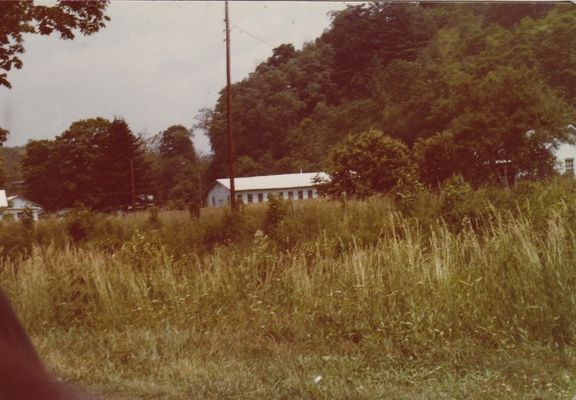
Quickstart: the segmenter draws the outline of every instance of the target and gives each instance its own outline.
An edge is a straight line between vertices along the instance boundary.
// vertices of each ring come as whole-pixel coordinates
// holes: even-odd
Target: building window
[[[288,193],[288,197],[291,201],[292,200],[294,196],[293,197],[293,193],[294,192],[290,191]]]
[[[298,192],[298,199],[301,200],[304,198],[303,193],[303,191],[301,190],[299,191]]]
[[[240,204],[241,203],[243,202],[242,195],[243,194],[237,194],[237,200]]]
[[[308,190],[307,193],[307,197],[310,199],[314,198],[313,197],[313,190]]]
[[[279,197],[282,198],[284,197],[284,193],[282,192],[278,192]]]
[[[568,175],[573,176],[574,174],[574,159],[572,158],[568,158],[570,159],[565,159],[565,173]]]
[[[249,194],[248,193],[247,198],[248,203],[253,203],[253,194]]]
[[[212,196],[212,206],[215,207],[216,205],[216,201],[215,196]]]
[[[258,193],[258,201],[259,203],[263,202],[263,193]]]

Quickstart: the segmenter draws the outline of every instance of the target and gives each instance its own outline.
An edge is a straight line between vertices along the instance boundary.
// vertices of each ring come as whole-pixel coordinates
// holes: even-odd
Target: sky
[[[25,35],[23,68],[7,73],[13,89],[0,86],[0,127],[11,131],[5,146],[23,146],[31,139],[51,139],[66,130],[73,121],[97,117],[109,118],[121,117],[126,120],[134,133],[151,136],[175,124],[193,127],[199,109],[214,107],[220,90],[226,85],[224,2],[160,1],[113,1],[106,10],[111,19],[105,28],[90,36],[78,36],[73,40],[61,40],[56,36]],[[305,42],[315,40],[330,24],[329,11],[345,9],[346,4],[342,2],[302,2],[230,1],[232,82],[240,81],[272,54],[272,49],[283,43],[291,43],[299,50]],[[195,132],[194,142],[198,151],[205,154],[210,152],[209,140],[202,132]],[[50,4],[54,1],[46,0],[42,4]]]

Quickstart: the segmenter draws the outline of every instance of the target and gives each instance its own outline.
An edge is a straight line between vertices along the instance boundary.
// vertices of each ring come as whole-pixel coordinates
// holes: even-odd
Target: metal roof
[[[235,190],[240,191],[280,189],[296,188],[301,187],[310,187],[315,185],[314,178],[319,177],[324,179],[328,179],[328,175],[323,172],[315,172],[311,173],[299,173],[275,175],[244,177],[235,178]],[[217,182],[224,186],[225,188],[230,189],[230,181],[227,177],[221,179],[217,179]]]
[[[39,204],[35,202],[25,198],[19,195],[15,195],[7,197],[8,203],[9,205],[14,200],[18,198],[23,202],[26,203],[26,207],[32,208],[32,209],[36,208],[40,209],[42,208]],[[16,207],[10,207],[13,208],[18,208]]]

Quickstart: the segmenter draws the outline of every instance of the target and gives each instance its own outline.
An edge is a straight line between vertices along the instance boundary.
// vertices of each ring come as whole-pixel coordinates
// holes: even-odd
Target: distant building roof
[[[312,173],[300,173],[260,176],[235,178],[235,191],[241,191],[275,189],[306,187],[315,185],[314,178],[319,177],[325,179],[329,178],[327,174],[323,172],[314,172]],[[228,189],[230,189],[230,180],[227,178],[220,179],[216,181]]]
[[[36,208],[40,209],[42,208],[39,204],[35,202],[25,198],[19,195],[15,195],[7,197],[7,203],[10,208],[23,208],[27,207],[32,208]],[[21,200],[19,205],[15,205],[13,201],[17,199]]]
[[[8,207],[8,201],[5,190],[1,190],[0,188],[0,207]]]

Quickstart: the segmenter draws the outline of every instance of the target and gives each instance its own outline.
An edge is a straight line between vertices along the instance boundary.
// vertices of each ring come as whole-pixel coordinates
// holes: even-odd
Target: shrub
[[[35,221],[34,220],[34,215],[32,209],[28,207],[26,207],[20,217],[20,222],[23,226],[25,229],[30,231],[33,230]]]
[[[271,195],[268,200],[268,207],[266,211],[265,219],[264,224],[264,228],[265,232],[269,234],[273,234],[286,217],[288,213],[290,207],[290,203],[286,200],[277,195]]]
[[[8,260],[14,260],[28,257],[32,249],[33,239],[33,235],[31,235],[29,230],[22,224],[15,221],[2,221],[0,228],[0,258]]]
[[[67,215],[66,216],[66,229],[70,237],[74,243],[78,243],[86,240],[88,236],[89,232],[93,227],[94,223],[94,217],[93,213],[88,210],[84,208],[80,208],[74,210]]]
[[[414,174],[414,166],[409,156],[408,149],[402,142],[385,135],[381,131],[371,130],[355,136],[349,135],[343,142],[335,147],[329,156],[330,164],[327,171],[331,180],[320,185],[320,191],[332,197],[342,197],[340,196],[363,198],[375,194],[387,193],[402,180]]]

